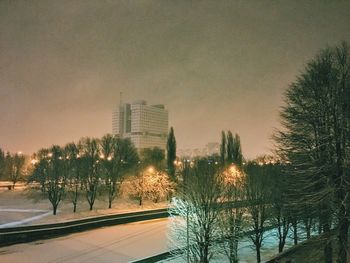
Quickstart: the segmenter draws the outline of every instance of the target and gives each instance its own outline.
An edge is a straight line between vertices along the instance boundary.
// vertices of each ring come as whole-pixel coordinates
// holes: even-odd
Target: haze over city
[[[270,140],[274,127],[279,127],[278,112],[283,103],[282,97],[285,90],[308,60],[315,56],[319,49],[350,39],[350,3],[345,1],[298,1],[294,2],[242,1],[106,1],[101,5],[99,1],[0,1],[0,141],[3,148],[12,152],[20,150],[29,154],[43,147],[75,141],[84,136],[100,136],[111,131],[111,117],[121,91],[126,101],[144,99],[153,104],[164,104],[169,112],[169,125],[174,127],[179,148],[200,148],[209,142],[219,142],[221,130],[232,130],[241,136],[244,155],[249,158],[268,152],[272,145]]]

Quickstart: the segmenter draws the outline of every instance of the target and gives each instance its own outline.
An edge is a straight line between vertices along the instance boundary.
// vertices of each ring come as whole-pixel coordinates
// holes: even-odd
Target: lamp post
[[[189,205],[187,200],[186,204],[187,208],[186,209],[186,234],[187,258],[187,263],[191,262],[190,261],[189,235]],[[190,160],[184,160],[183,165],[184,163],[184,177],[183,179],[184,183],[185,197],[187,193],[188,181],[188,170],[190,166]]]

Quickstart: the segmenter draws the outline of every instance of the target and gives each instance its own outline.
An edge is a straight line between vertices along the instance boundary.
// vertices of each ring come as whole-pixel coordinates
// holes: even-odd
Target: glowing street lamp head
[[[148,169],[148,171],[149,173],[153,173],[154,171],[154,167],[150,166]]]

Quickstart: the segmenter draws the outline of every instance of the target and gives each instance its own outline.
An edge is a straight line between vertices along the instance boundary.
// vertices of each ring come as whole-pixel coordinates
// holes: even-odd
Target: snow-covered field
[[[265,232],[264,235],[263,242],[261,250],[261,261],[264,262],[272,258],[278,254],[278,242],[279,244],[277,228]],[[252,263],[256,262],[256,252],[250,237],[246,235],[241,238],[238,245],[238,252],[239,262],[244,263]],[[214,256],[210,262],[217,263],[229,262],[228,258],[224,253],[220,254],[219,250],[217,250]],[[157,262],[182,263],[186,263],[186,255],[182,255],[177,255],[168,259],[159,261]],[[291,248],[294,244],[293,233],[292,229],[290,229],[287,237],[285,247],[284,245],[284,250]],[[298,242],[306,241],[306,233],[304,230],[302,225],[298,225]],[[318,232],[315,227],[311,232],[311,236],[317,236]],[[171,228],[171,221],[169,221],[170,226],[169,231]]]
[[[263,245],[261,252],[262,262],[266,261],[271,258],[278,253],[278,239],[276,235],[276,230],[271,230],[266,233]],[[251,240],[247,237],[243,237],[240,241],[238,250],[239,262],[244,263],[256,263],[256,253],[253,246]],[[183,257],[179,256],[171,258],[157,262],[161,263],[184,263],[187,261]],[[214,263],[218,263],[229,262],[225,255],[217,255],[210,261]],[[285,249],[287,249],[293,245],[293,241],[291,237],[289,237],[286,244]]]
[[[50,203],[46,196],[41,193],[40,190],[30,190],[22,187],[14,190],[9,190],[5,188],[0,190],[0,228],[5,227],[9,227],[22,225],[39,224],[52,223],[103,215],[122,213],[167,207],[167,202],[154,203],[146,200],[142,206],[138,206],[138,201],[125,197],[115,199],[111,209],[108,209],[108,204],[105,196],[103,195],[98,196],[92,211],[89,211],[89,207],[84,194],[81,194],[77,208],[77,212],[73,214],[73,206],[67,197],[59,205],[57,215],[52,215],[52,208]]]

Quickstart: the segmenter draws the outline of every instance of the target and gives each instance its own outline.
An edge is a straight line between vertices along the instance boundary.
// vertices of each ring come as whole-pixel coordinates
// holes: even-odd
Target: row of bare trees
[[[141,206],[144,198],[148,198],[156,202],[167,197],[168,193],[171,189],[172,185],[166,172],[164,156],[164,152],[158,148],[150,149],[146,149],[141,152],[141,159],[130,139],[119,137],[108,134],[99,139],[84,137],[77,143],[70,143],[62,147],[55,145],[47,149],[41,149],[34,157],[34,169],[30,180],[40,182],[42,192],[46,193],[52,205],[54,214],[56,214],[58,205],[63,198],[69,198],[73,205],[73,211],[76,212],[79,197],[81,192],[85,192],[85,197],[89,205],[90,210],[92,210],[97,196],[100,191],[106,191],[108,198],[108,207],[111,208],[114,200],[118,195],[121,186],[127,175],[132,175],[128,181],[129,189],[129,193],[138,199]]]

